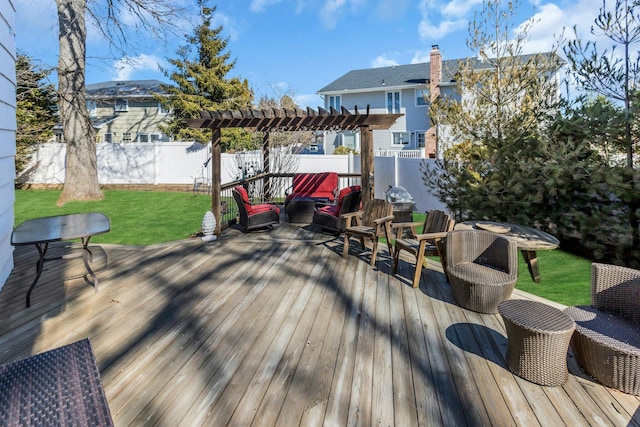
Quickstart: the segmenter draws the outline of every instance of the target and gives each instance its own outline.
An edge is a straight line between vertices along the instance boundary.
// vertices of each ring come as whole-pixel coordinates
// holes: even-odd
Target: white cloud
[[[294,102],[301,108],[305,108],[309,107],[316,110],[320,106],[324,107],[324,101],[319,95],[315,94],[303,94],[294,96]]]
[[[371,63],[372,68],[376,68],[383,67],[398,65],[399,63],[395,60],[390,58],[385,55],[380,55],[374,59]]]
[[[597,37],[591,34],[590,30],[602,4],[599,0],[580,0],[571,4],[566,4],[563,9],[555,3],[547,3],[538,7],[538,11],[533,17],[526,21],[533,24],[528,31],[528,41],[526,47],[526,53],[548,51],[556,45],[564,30],[565,37],[572,39],[574,37],[573,26],[577,27],[579,37],[584,41],[597,39]],[[526,23],[522,23],[516,31],[521,30]]]
[[[325,5],[320,9],[319,15],[325,29],[335,29],[336,24],[345,13],[345,9],[349,8],[353,12],[357,12],[359,7],[366,4],[368,0],[325,0]]]
[[[417,51],[415,52],[413,57],[411,60],[411,64],[416,64],[421,63],[430,62],[430,50],[428,51]]]
[[[483,0],[454,0],[441,7],[440,10],[441,14],[444,16],[459,18],[467,16],[470,12],[472,10],[478,6],[483,4]]]
[[[453,21],[447,20],[442,20],[437,26],[432,24],[427,17],[423,17],[422,21],[419,24],[418,29],[419,37],[423,40],[441,39],[450,34],[459,30],[466,29],[468,24],[468,20],[462,19]]]
[[[159,66],[164,66],[164,60],[154,55],[141,54],[135,57],[125,57],[115,61],[114,64],[114,70],[116,74],[115,80],[131,80],[134,74],[145,71],[159,72]]]
[[[282,0],[252,0],[251,4],[250,5],[250,10],[251,12],[260,13],[265,12],[267,7],[272,5],[277,4],[282,2]]]

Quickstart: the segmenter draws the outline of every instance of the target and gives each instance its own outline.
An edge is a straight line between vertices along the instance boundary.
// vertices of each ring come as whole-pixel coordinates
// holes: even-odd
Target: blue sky
[[[293,95],[299,106],[315,108],[324,104],[315,92],[350,70],[427,61],[431,45],[438,44],[445,60],[473,55],[466,46],[468,24],[482,7],[482,0],[228,0],[209,3],[217,6],[216,25],[224,25],[223,35],[229,38],[228,49],[237,64],[230,74],[248,80],[257,97],[264,95],[278,97],[284,94]],[[166,44],[148,37],[132,34],[139,41],[137,50],[130,53],[133,61],[125,61],[111,53],[94,29],[89,28],[87,47],[87,84],[111,80],[152,79],[168,81],[158,69],[158,64],[168,66],[166,59],[176,57],[176,49],[184,44],[184,38],[176,37]],[[517,25],[533,18],[537,22],[529,33],[528,52],[549,51],[563,28],[577,26],[582,38],[591,37],[589,30],[602,4],[600,0],[558,0],[552,2],[522,0],[513,21]],[[17,0],[16,47],[44,66],[56,67],[58,50],[55,0]],[[195,19],[186,15],[180,25],[179,34],[191,34]],[[175,5],[192,6],[195,0],[174,0]]]

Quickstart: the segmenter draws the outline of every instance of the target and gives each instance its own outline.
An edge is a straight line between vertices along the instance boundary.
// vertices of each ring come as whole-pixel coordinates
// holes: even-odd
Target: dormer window
[[[128,111],[128,101],[125,99],[116,99],[114,105],[114,111],[117,112],[124,112]]]

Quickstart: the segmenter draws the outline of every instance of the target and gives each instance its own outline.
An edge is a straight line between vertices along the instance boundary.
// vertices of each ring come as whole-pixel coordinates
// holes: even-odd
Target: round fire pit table
[[[509,369],[515,374],[531,382],[547,386],[558,386],[564,384],[568,378],[568,372],[566,359],[570,341],[576,325],[573,320],[559,309],[540,302],[520,299],[513,299],[499,303],[498,310],[503,319],[508,337],[508,342],[506,358]]]

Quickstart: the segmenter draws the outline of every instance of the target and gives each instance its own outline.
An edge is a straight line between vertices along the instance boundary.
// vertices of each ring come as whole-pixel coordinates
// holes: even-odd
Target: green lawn
[[[145,245],[185,239],[199,231],[204,213],[211,208],[211,195],[195,194],[188,192],[162,192],[115,190],[104,190],[104,200],[92,202],[71,202],[62,207],[57,207],[56,203],[61,191],[43,190],[16,190],[15,215],[15,226],[27,219],[46,216],[97,211],[105,213],[111,219],[111,232],[93,237],[91,241],[99,243],[111,243],[131,245]]]
[[[165,192],[110,190],[104,190],[105,200],[94,202],[72,202],[62,207],[55,206],[61,191],[43,190],[16,190],[15,217],[16,225],[27,219],[45,216],[96,211],[104,212],[111,219],[111,232],[92,238],[92,242],[134,245],[146,245],[185,239],[199,231],[203,215],[211,207],[211,199],[209,195],[175,192]],[[589,304],[590,298],[589,284],[590,276],[590,261],[559,250],[538,252],[541,281],[538,285],[532,281],[523,259],[519,256],[519,277],[517,288],[566,305]],[[424,221],[424,215],[415,214],[415,221]]]

